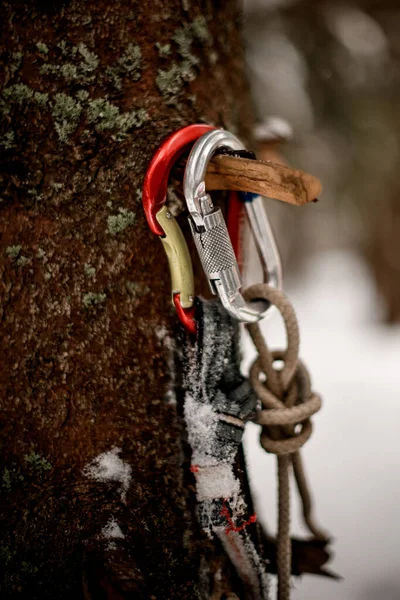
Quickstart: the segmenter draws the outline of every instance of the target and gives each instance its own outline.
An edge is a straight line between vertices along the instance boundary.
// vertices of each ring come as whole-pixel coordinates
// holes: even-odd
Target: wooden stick
[[[301,206],[317,199],[322,190],[322,186],[319,180],[310,174],[275,163],[236,157],[221,155],[212,158],[206,173],[206,188],[210,190],[220,190],[224,189],[245,191],[256,193],[297,206]]]

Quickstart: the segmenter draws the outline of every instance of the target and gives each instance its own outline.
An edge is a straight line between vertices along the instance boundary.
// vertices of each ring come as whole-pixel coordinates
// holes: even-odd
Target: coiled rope
[[[311,533],[320,540],[328,540],[327,534],[318,527],[314,521],[312,501],[299,450],[312,434],[312,426],[310,417],[321,408],[321,398],[312,391],[309,373],[298,357],[299,349],[299,328],[295,312],[287,297],[280,291],[265,284],[257,284],[248,288],[243,295],[246,301],[265,299],[277,307],[283,319],[287,336],[287,347],[285,351],[270,351],[258,323],[245,325],[259,354],[250,368],[250,381],[263,406],[257,415],[256,422],[262,426],[260,441],[262,446],[266,451],[277,455],[278,467],[278,522],[277,547],[278,600],[289,600],[291,588],[290,494],[289,485],[290,468],[292,467],[302,504],[304,521]],[[283,364],[283,368],[278,368],[278,362]]]

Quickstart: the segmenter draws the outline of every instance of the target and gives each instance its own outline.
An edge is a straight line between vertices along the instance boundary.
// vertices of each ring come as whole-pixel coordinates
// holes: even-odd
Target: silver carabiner
[[[196,142],[191,151],[186,166],[184,178],[184,193],[189,212],[189,222],[198,253],[209,282],[212,293],[218,294],[225,309],[238,320],[249,323],[256,322],[264,318],[271,307],[261,309],[246,303],[240,291],[242,284],[240,272],[226,225],[221,210],[215,207],[205,187],[205,176],[208,164],[216,150],[222,147],[227,147],[233,150],[244,150],[244,146],[234,135],[224,130],[214,130],[205,134]],[[265,280],[273,287],[282,289],[282,272],[280,256],[263,204],[262,196],[247,193],[244,197],[244,202],[257,249],[262,263]]]

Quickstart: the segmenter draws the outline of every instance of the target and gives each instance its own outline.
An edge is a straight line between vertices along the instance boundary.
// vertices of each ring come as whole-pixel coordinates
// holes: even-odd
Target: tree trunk
[[[187,124],[205,120],[238,133],[246,139],[250,122],[236,2],[190,4],[187,0],[141,1],[4,1],[1,11],[2,32],[0,46],[2,64],[1,129],[0,315],[2,351],[0,369],[2,448],[0,577],[1,597],[60,598],[221,598],[239,584],[221,549],[201,535],[194,513],[194,482],[187,466],[189,461],[179,404],[174,401],[171,365],[172,331],[176,318],[171,305],[167,262],[158,239],[150,233],[141,205],[141,188],[146,166],[164,136]]]

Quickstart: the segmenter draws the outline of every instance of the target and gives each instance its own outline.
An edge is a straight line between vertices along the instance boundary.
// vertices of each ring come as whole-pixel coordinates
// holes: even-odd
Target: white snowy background
[[[301,356],[310,370],[314,387],[323,397],[323,409],[313,418],[314,433],[302,452],[313,492],[319,523],[334,536],[334,558],[330,567],[345,578],[340,583],[311,575],[294,580],[293,600],[400,600],[400,468],[400,446],[399,427],[400,405],[400,327],[389,327],[379,323],[379,303],[365,267],[357,256],[342,250],[319,254],[294,281],[286,281],[285,289],[296,309],[300,324],[301,340]],[[276,495],[275,458],[262,450],[258,442],[259,427],[249,424],[246,433],[246,449],[258,517],[275,531],[276,515]],[[279,316],[274,315],[263,324],[271,347],[284,347],[285,337]],[[302,526],[297,498],[292,488],[293,533],[297,535],[308,535]],[[244,339],[244,364],[248,367],[254,354],[250,340]]]

